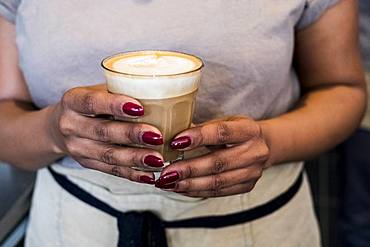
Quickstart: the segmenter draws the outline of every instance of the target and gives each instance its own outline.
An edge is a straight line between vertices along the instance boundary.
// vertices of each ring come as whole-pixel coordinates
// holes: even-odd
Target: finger
[[[59,127],[62,133],[66,136],[74,135],[83,138],[104,142],[119,144],[130,144],[153,145],[159,145],[163,144],[163,138],[161,132],[156,128],[148,124],[134,123],[119,121],[113,121],[102,119],[88,117],[72,112],[60,120]]]
[[[207,191],[219,191],[224,188],[230,187],[235,185],[240,184],[246,183],[252,181],[256,181],[261,177],[262,173],[262,169],[260,165],[255,165],[247,168],[235,170],[215,175],[210,176],[187,179],[177,182],[176,186],[174,191],[179,192]]]
[[[254,189],[255,184],[254,180],[253,182],[243,183],[245,184],[240,184],[218,190],[200,191],[195,191],[191,192],[181,193],[180,194],[191,197],[200,198],[204,198],[219,197],[235,195],[249,192]]]
[[[80,138],[76,138],[73,142],[73,144],[68,145],[70,152],[73,156],[96,160],[110,165],[125,167],[141,167],[145,168],[152,167],[159,167],[163,166],[163,158],[160,153],[154,150],[150,149],[127,147],[123,147],[115,145],[108,145],[104,143],[94,141]]]
[[[174,163],[166,167],[162,172],[162,177],[170,173],[177,173],[180,181],[181,180],[188,178],[200,177],[218,174],[228,171],[243,168],[245,168],[254,164],[264,164],[268,158],[269,151],[267,145],[261,141],[257,141],[253,142],[247,142],[241,145],[234,146],[230,148],[226,148],[206,155],[195,158]]]
[[[243,118],[239,118],[234,120],[226,121],[222,120],[218,121],[213,121],[187,130],[177,135],[171,143],[171,147],[175,149],[188,150],[196,148],[200,146],[213,145],[235,144],[248,141],[254,137],[261,135],[261,131],[259,125],[254,121],[249,119]]]
[[[100,171],[109,174],[119,177],[125,178],[132,181],[141,183],[152,184],[152,186],[155,182],[154,178],[154,174],[150,172],[138,171],[131,168],[118,166],[116,165],[109,165],[103,162],[97,161],[98,160],[86,159],[81,159],[77,161],[83,166],[83,167]]]
[[[105,90],[99,89],[92,87],[78,87],[70,90],[64,95],[62,100],[63,104],[69,109],[82,114],[93,115],[107,114],[119,117],[131,117],[129,118],[144,116],[144,109],[140,103],[140,102],[130,97],[123,95],[116,94],[112,94]]]

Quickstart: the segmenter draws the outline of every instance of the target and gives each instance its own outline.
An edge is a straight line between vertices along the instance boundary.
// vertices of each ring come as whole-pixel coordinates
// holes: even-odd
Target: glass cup
[[[203,63],[201,59],[193,55],[171,51],[148,51],[137,51],[117,54],[106,58],[102,61],[102,65],[106,79],[108,91],[117,94],[123,94],[134,98],[140,101],[144,108],[145,115],[136,119],[128,118],[121,118],[117,120],[145,123],[155,126],[160,130],[163,136],[164,144],[159,146],[153,146],[152,148],[160,152],[163,156],[166,165],[184,158],[183,152],[170,148],[170,141],[180,132],[190,127],[193,115],[196,96],[199,85]],[[152,168],[134,167],[135,169],[149,171],[159,171],[163,168]]]

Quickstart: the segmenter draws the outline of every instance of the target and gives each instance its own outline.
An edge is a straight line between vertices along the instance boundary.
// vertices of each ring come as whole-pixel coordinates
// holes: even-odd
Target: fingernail
[[[144,132],[144,135],[143,133],[142,138],[143,142],[144,142],[151,145],[162,145],[163,143],[163,137],[159,134],[153,132],[147,131],[149,132]]]
[[[177,149],[183,149],[189,147],[191,144],[191,138],[188,136],[184,136],[177,138],[172,141],[170,145],[172,147],[170,148]]]
[[[172,183],[176,182],[179,178],[179,176],[178,172],[174,171],[174,172],[167,173],[163,175],[156,181],[155,186],[159,188],[164,188],[162,187]]]
[[[154,183],[155,185],[155,180],[152,178],[148,176],[140,176],[139,178],[140,182],[153,185]]]
[[[144,114],[144,110],[142,106],[136,104],[131,102],[126,102],[122,107],[123,112],[126,114],[133,116],[143,116]]]
[[[152,167],[163,167],[164,165],[164,163],[162,159],[158,157],[151,155],[149,155],[144,158],[144,164]]]
[[[166,184],[160,187],[158,187],[158,188],[166,190],[170,190],[175,188],[176,187],[176,183],[171,183],[173,184]]]

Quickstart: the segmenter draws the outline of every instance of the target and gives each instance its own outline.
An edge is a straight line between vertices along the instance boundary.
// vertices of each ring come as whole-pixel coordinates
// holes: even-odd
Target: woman
[[[27,246],[115,246],[141,246],[143,240],[160,246],[165,244],[154,239],[161,235],[151,233],[175,221],[189,218],[191,223],[165,228],[168,246],[320,246],[319,237],[306,177],[301,175],[302,161],[332,147],[344,139],[356,128],[364,111],[366,93],[357,42],[356,1],[317,0],[251,1],[131,1],[32,1],[2,0],[1,4],[0,89],[0,159],[25,169],[39,169],[26,242]],[[204,59],[206,65],[196,107],[195,126],[178,134],[173,143],[179,149],[193,152],[194,157],[167,167],[156,182],[152,174],[131,169],[133,165],[155,165],[162,162],[160,154],[148,149],[136,149],[115,145],[135,143],[148,144],[162,135],[154,126],[123,123],[86,115],[108,115],[134,117],[145,111],[137,100],[123,95],[107,94],[98,62],[104,57],[120,51],[155,49],[177,50],[198,55]],[[209,216],[209,222],[200,216]]]

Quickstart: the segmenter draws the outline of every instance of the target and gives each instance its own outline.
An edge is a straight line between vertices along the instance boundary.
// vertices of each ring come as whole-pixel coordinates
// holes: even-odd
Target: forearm
[[[261,121],[262,130],[270,149],[270,154],[269,165],[277,164],[292,161],[296,161],[309,159],[322,152],[333,147],[338,144],[351,134],[351,133],[358,125],[362,117],[366,103],[366,91],[360,86],[342,86],[338,85],[318,89],[310,92],[303,97],[295,109],[288,113],[273,119]]]
[[[2,101],[0,104],[0,160],[4,161],[21,168],[34,170],[47,165],[59,158],[63,156],[58,150],[57,145],[54,143],[53,132],[51,128],[51,121],[54,121],[52,116],[53,116],[54,107],[50,107],[40,110],[36,110],[22,103],[14,101]]]

